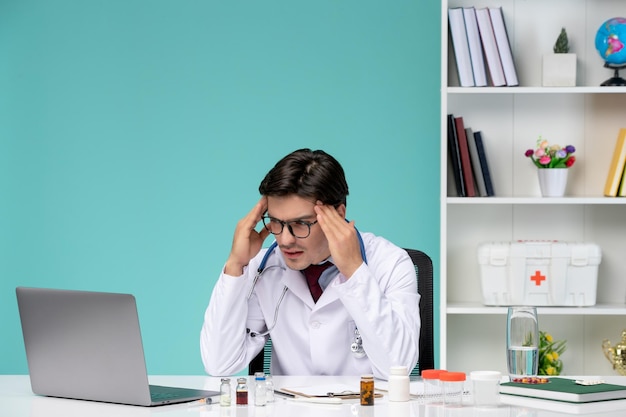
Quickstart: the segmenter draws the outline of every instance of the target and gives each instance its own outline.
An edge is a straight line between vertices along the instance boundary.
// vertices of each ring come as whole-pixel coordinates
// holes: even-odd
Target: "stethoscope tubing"
[[[266,265],[271,255],[277,247],[278,245],[275,240],[269,247],[262,259],[255,276],[250,290],[246,299],[250,298],[258,280],[267,268]],[[259,333],[248,330],[251,337],[264,336],[268,335],[274,328],[277,322],[279,308],[288,289],[287,286],[283,286],[282,292],[276,306],[272,325],[265,331]],[[367,259],[364,244],[360,233],[357,229],[357,235],[359,242],[360,250],[363,261],[367,264]],[[277,266],[269,266],[267,269],[271,269],[273,267],[279,267]]]

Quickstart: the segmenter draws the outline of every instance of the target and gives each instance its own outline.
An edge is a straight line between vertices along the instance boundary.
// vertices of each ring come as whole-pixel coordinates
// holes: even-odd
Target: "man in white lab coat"
[[[358,231],[353,221],[346,221],[346,200],[348,188],[343,169],[336,159],[321,150],[300,149],[281,159],[265,177],[259,188],[262,198],[236,226],[231,251],[211,296],[201,332],[201,352],[206,371],[212,375],[232,375],[243,370],[262,348],[268,336],[272,339],[271,373],[277,375],[372,375],[387,380],[391,366],[403,365],[410,371],[417,363],[420,325],[415,269],[407,253],[384,238]],[[315,266],[328,262],[319,278],[305,278]],[[269,234],[274,235],[276,245],[261,249]]]

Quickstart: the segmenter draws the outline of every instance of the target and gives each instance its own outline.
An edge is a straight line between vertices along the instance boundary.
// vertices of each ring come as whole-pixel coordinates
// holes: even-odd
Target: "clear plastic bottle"
[[[390,369],[390,374],[388,382],[388,400],[394,402],[402,402],[409,401],[410,397],[410,382],[406,366],[392,366]]]
[[[265,406],[267,402],[267,397],[266,392],[267,394],[266,379],[264,373],[255,373],[255,397],[254,401],[256,406]]]
[[[440,375],[447,371],[438,369],[431,369],[427,370],[424,370],[420,373],[423,380],[424,386],[424,402],[432,404],[443,404],[443,391],[441,387],[440,379]]]
[[[442,384],[444,395],[444,405],[454,407],[462,405],[462,397],[466,378],[466,374],[463,372],[446,372],[441,374],[439,378]]]
[[[274,388],[273,380],[271,375],[267,375],[266,378],[266,390],[267,402],[274,402],[275,399]]]
[[[236,389],[236,404],[239,405],[247,405],[248,403],[248,388],[246,378],[238,378],[237,381],[238,383]]]
[[[230,406],[231,402],[231,389],[230,378],[222,378],[221,380],[220,391],[220,405],[223,406]]]

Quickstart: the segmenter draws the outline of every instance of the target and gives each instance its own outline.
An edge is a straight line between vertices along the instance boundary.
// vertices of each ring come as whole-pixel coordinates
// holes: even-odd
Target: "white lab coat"
[[[242,371],[263,347],[266,337],[251,337],[246,329],[263,333],[274,321],[275,310],[284,287],[288,288],[280,305],[276,324],[270,335],[273,342],[271,372],[276,375],[359,375],[371,373],[378,378],[387,379],[391,365],[403,365],[412,370],[418,359],[418,344],[420,327],[419,298],[414,266],[406,252],[385,239],[369,233],[361,233],[367,258],[348,281],[338,272],[315,304],[301,272],[286,267],[282,255],[277,248],[269,258],[265,270],[258,280],[251,297],[247,300],[255,274],[266,250],[262,250],[250,263],[240,278],[222,273],[214,288],[205,316],[201,334],[201,353],[206,372],[211,375],[231,375]],[[357,359],[350,348],[354,340],[354,330],[358,327],[367,356]]]

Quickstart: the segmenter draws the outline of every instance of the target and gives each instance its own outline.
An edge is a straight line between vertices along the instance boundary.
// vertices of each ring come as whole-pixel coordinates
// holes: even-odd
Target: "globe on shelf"
[[[614,17],[607,20],[601,25],[596,34],[595,41],[595,47],[602,58],[605,62],[604,66],[614,70],[614,76],[601,84],[603,86],[626,86],[626,82],[623,78],[619,77],[619,70],[626,67],[626,18],[618,17]]]

